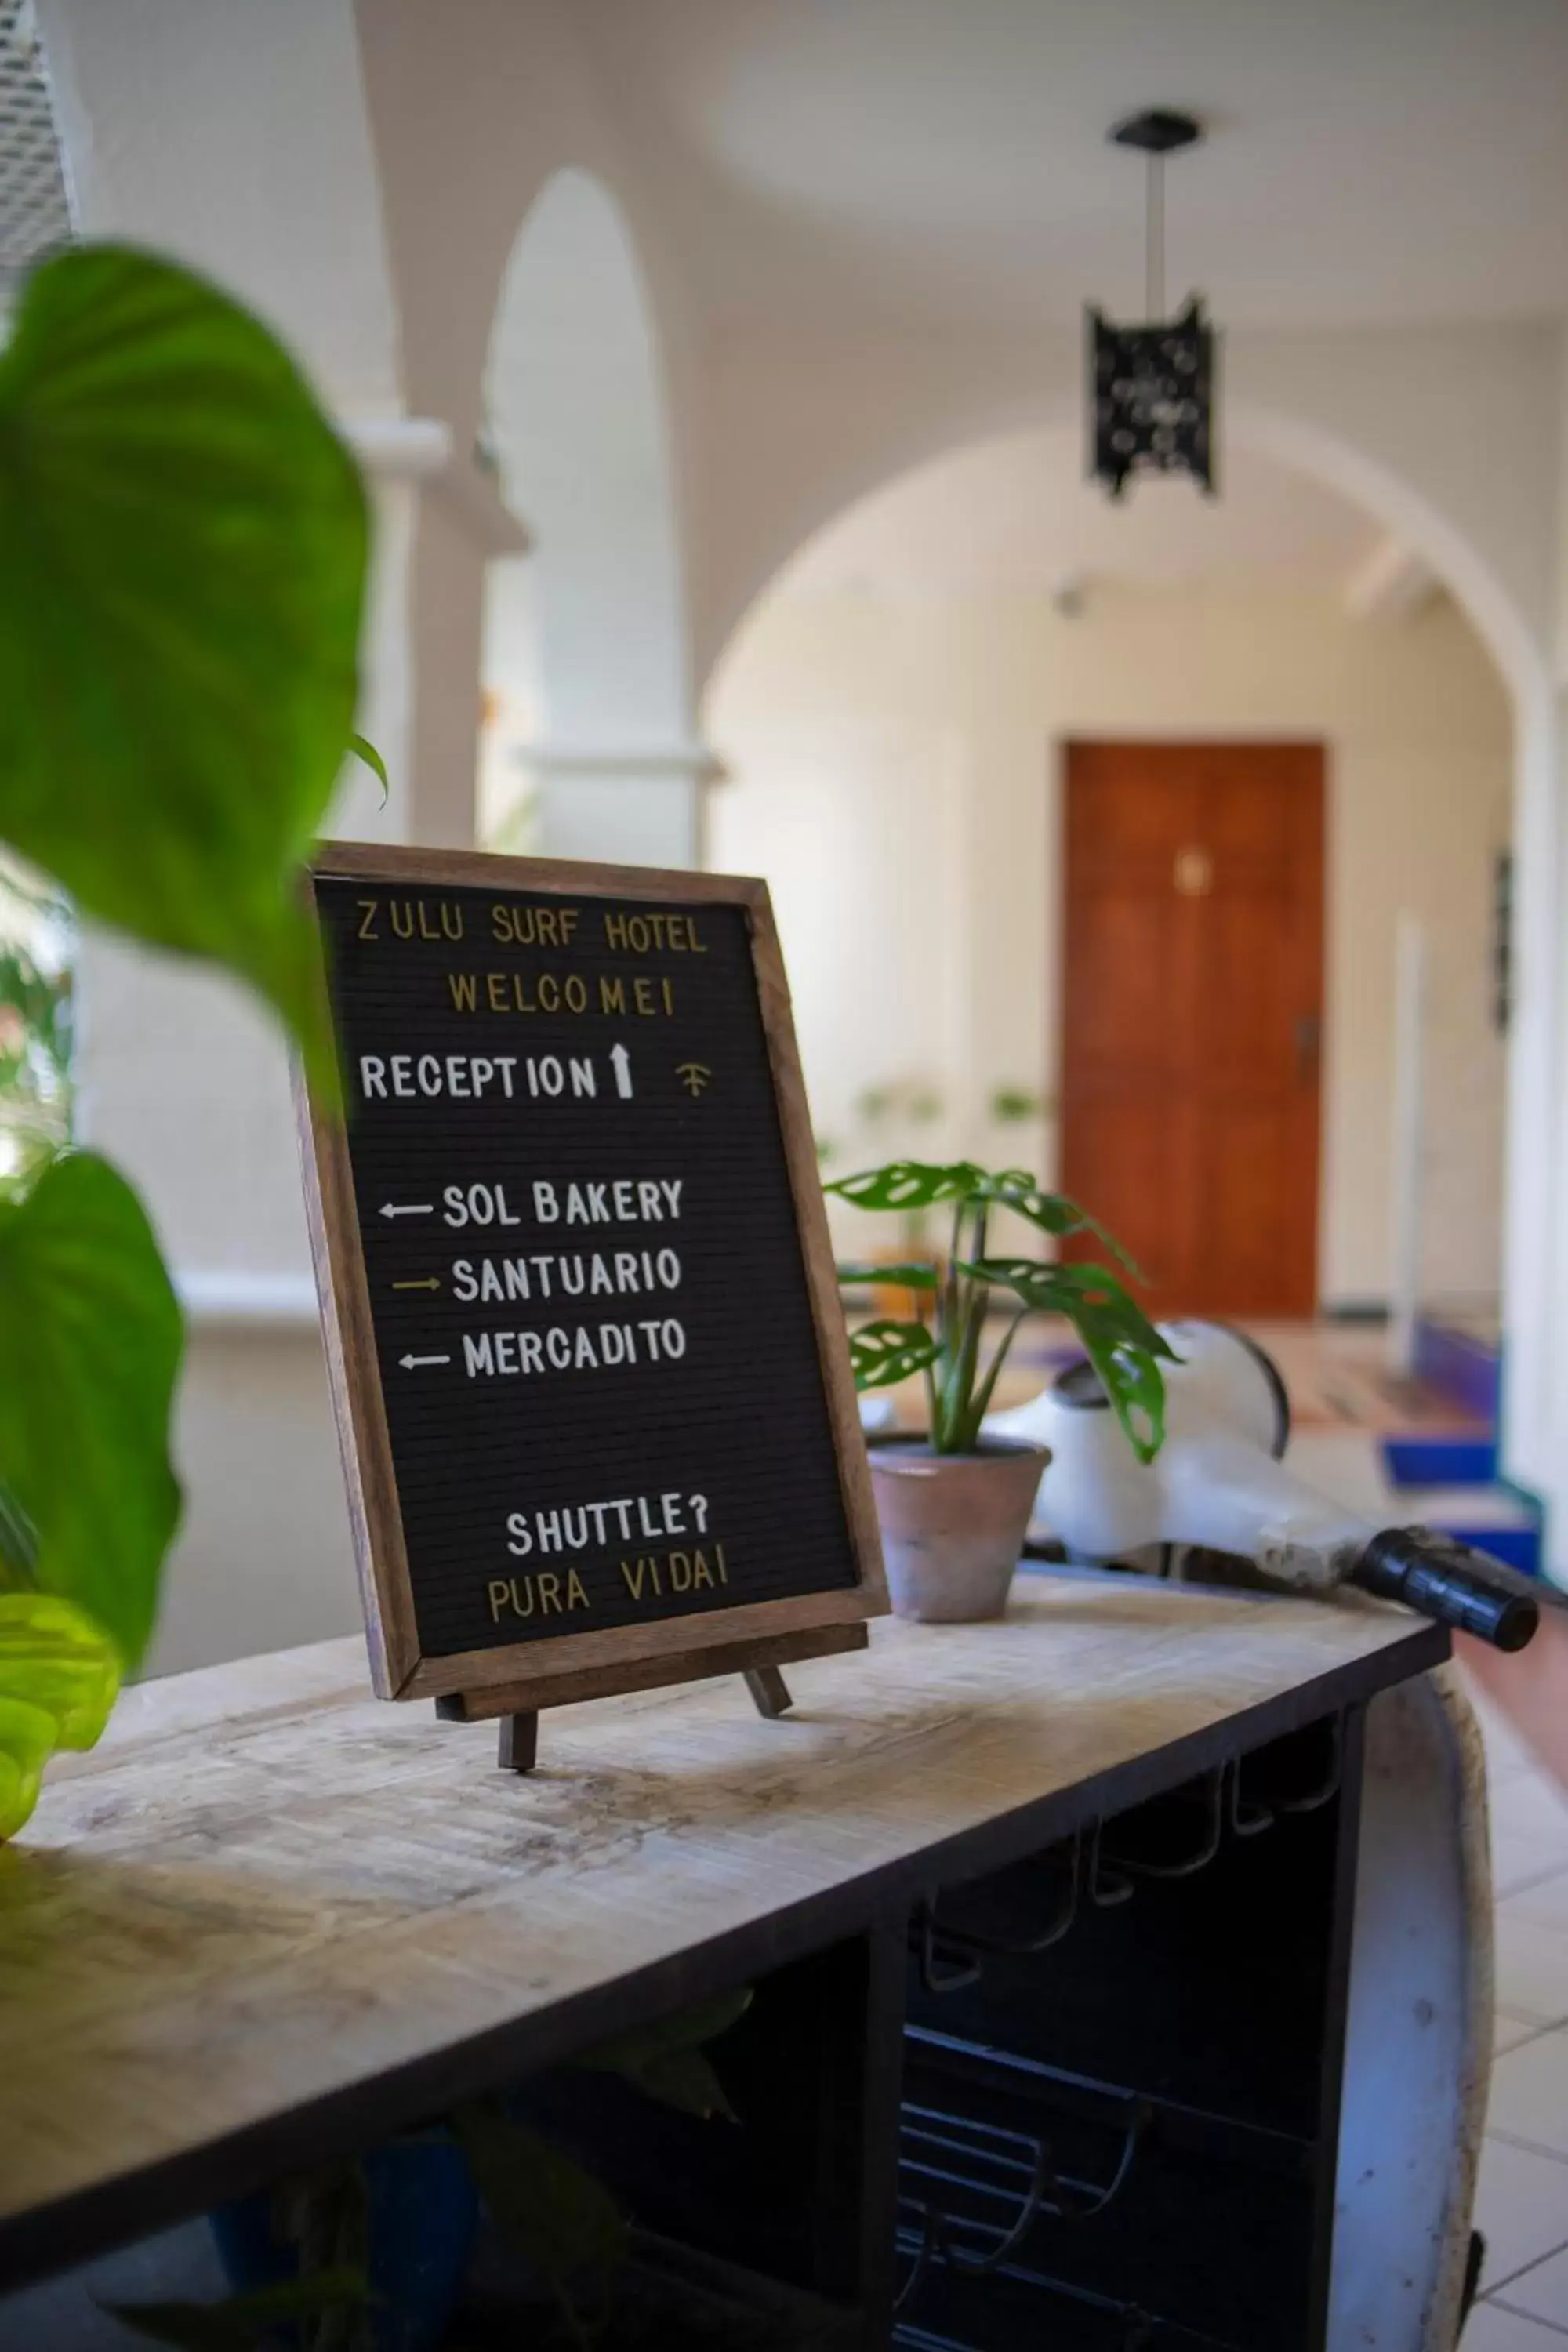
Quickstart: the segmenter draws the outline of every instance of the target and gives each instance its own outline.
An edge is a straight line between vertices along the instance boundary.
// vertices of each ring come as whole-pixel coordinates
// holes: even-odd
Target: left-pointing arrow
[[[398,1360],[402,1368],[407,1370],[431,1366],[447,1365],[452,1360],[448,1354],[435,1354],[420,1356],[406,1354]]]
[[[428,1214],[433,1213],[433,1203],[395,1204],[388,1202],[382,1205],[380,1212],[384,1218],[389,1219],[410,1214]]]

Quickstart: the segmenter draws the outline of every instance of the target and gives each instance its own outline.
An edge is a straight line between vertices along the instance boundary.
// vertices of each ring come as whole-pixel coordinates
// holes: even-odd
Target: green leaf
[[[940,1351],[935,1338],[924,1325],[880,1318],[848,1335],[852,1369],[857,1391],[862,1392],[896,1383],[938,1361]]]
[[[1109,1249],[1121,1265],[1136,1276],[1139,1269],[1116,1239],[1098,1220],[1070,1198],[1044,1192],[1029,1171],[1009,1170],[984,1178],[975,1196],[1008,1208],[1058,1239],[1080,1234],[1089,1234]]]
[[[29,1819],[38,1800],[44,1769],[56,1746],[54,1719],[47,1710],[21,1699],[0,1696],[0,1842],[14,1836]]]
[[[1043,1115],[1047,1107],[1045,1098],[1035,1091],[1016,1086],[1003,1085],[993,1090],[989,1106],[992,1118],[999,1123],[1013,1123],[1034,1119]]]
[[[880,1263],[868,1261],[839,1264],[837,1268],[837,1280],[843,1286],[891,1286],[932,1292],[939,1286],[940,1276],[936,1266],[927,1262]]]
[[[291,359],[261,322],[198,276],[130,247],[83,246],[47,262],[27,281],[0,365],[0,836],[61,879],[85,911],[161,946],[219,961],[250,981],[281,1012],[324,1084],[335,1077],[316,937],[296,877],[326,806],[352,731],[368,530],[359,473]]]
[[[737,2119],[714,2067],[700,2050],[684,2050],[651,2058],[637,2073],[627,2072],[626,2079],[649,2097],[662,2105],[703,2120],[718,2116],[731,2122]]]
[[[390,790],[388,772],[382,756],[367,738],[357,732],[351,732],[348,740],[348,751],[374,774],[380,782],[383,790],[383,806],[386,803]]]
[[[825,1191],[865,1210],[919,1210],[940,1202],[969,1199],[986,1180],[984,1171],[970,1161],[941,1166],[902,1160],[839,1179],[826,1185]]]
[[[275,2339],[273,2331],[289,2322],[333,2311],[366,2311],[374,2302],[363,2272],[347,2267],[314,2273],[210,2305],[178,2303],[110,2304],[101,2307],[135,2334],[180,2352],[253,2352]]]
[[[584,2274],[605,2278],[624,2262],[628,2247],[626,2225],[612,2198],[590,2172],[529,2128],[511,2123],[497,2105],[486,2101],[458,2110],[452,2118],[453,2130],[466,2154],[477,2187],[499,2231],[521,2258],[548,2279],[563,2283]]]
[[[1159,1360],[1181,1360],[1114,1274],[1102,1267],[1043,1264],[1034,1260],[984,1258],[959,1269],[974,1280],[1009,1290],[1031,1308],[1065,1315],[1072,1323],[1105,1387],[1110,1402],[1141,1461],[1152,1461],[1164,1440],[1164,1389]]]
[[[0,1202],[0,1474],[37,1537],[35,1580],[41,1590],[70,1599],[111,1636],[127,1667],[139,1661],[153,1624],[162,1562],[178,1520],[181,1496],[169,1459],[169,1424],[182,1345],[181,1313],[137,1194],[108,1163],[92,1154],[73,1151],[53,1160],[20,1202]]]
[[[106,1725],[119,1690],[121,1676],[119,1657],[106,1633],[72,1603],[55,1595],[37,1591],[0,1592],[0,1698],[22,1702],[45,1710],[52,1719],[52,1746],[84,1750],[95,1744]]]
[[[652,2025],[636,2029],[583,2055],[575,2063],[586,2070],[616,2074],[660,2103],[698,2116],[735,2119],[721,2084],[703,2053],[704,2046],[728,2031],[749,2008],[753,1995],[748,1988],[700,2005]]]

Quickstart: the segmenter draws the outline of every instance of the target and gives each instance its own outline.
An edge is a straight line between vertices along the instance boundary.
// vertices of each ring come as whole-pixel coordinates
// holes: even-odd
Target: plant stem
[[[987,1285],[972,1277],[962,1279],[960,1292],[962,1304],[952,1363],[949,1369],[943,1451],[968,1451],[973,1442],[970,1427],[973,1400],[987,1298]],[[973,1244],[965,1255],[966,1262],[976,1263],[985,1255],[988,1213],[985,1202],[973,1207]],[[956,1245],[962,1243],[962,1208],[954,1235]]]
[[[1019,1327],[1030,1309],[1025,1305],[1015,1312],[996,1349],[973,1402],[966,1450],[972,1450],[979,1442],[982,1423],[989,1409],[995,1385]]]

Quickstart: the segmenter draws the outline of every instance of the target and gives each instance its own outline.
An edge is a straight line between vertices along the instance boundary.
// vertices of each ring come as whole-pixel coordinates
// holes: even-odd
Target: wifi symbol
[[[676,1074],[693,1098],[699,1097],[710,1083],[713,1074],[709,1066],[694,1060],[678,1066]]]

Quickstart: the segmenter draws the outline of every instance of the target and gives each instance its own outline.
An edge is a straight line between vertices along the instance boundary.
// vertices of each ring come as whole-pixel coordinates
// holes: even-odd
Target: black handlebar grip
[[[1521,1651],[1534,1635],[1539,1621],[1540,1604],[1527,1580],[1452,1538],[1425,1527],[1385,1529],[1373,1538],[1350,1574],[1350,1580],[1374,1594],[1398,1601],[1429,1618],[1471,1634],[1507,1653]]]

